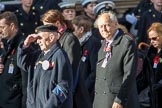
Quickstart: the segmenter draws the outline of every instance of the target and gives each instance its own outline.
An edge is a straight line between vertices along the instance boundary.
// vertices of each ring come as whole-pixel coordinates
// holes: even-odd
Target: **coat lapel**
[[[102,45],[99,51],[98,56],[99,54],[98,58],[98,62],[102,61],[105,57],[106,53],[103,49],[104,49],[105,44],[105,40],[104,39],[101,43]]]

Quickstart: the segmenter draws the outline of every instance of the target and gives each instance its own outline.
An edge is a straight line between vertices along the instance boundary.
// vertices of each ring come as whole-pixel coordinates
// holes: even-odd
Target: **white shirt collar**
[[[119,30],[116,30],[115,34],[114,35],[111,40],[105,40],[109,42],[109,45],[108,46],[112,45],[110,44],[112,43],[119,32]]]

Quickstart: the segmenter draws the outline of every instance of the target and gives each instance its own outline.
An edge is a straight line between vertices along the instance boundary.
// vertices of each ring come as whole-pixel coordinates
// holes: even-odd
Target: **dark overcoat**
[[[149,93],[148,95],[150,99],[149,103],[150,101],[151,108],[161,108],[162,106],[162,100],[161,102],[162,98],[162,52],[161,50],[158,54],[157,52],[157,48],[156,50],[152,45],[148,51],[148,54],[145,55],[144,63],[143,65],[143,69],[141,73],[139,74],[140,76],[136,78],[138,78],[137,82],[138,86],[138,91],[140,92],[146,88],[147,87],[149,87]],[[155,57],[159,57],[157,62],[157,66],[156,67],[154,63]]]
[[[144,14],[140,17],[138,26],[138,30],[137,39],[138,43],[143,42],[147,42],[148,44],[147,30],[151,25],[151,24],[155,22],[158,22],[162,23],[162,13],[157,11],[153,6],[153,4],[150,8],[150,9],[143,13]]]
[[[80,63],[78,67],[79,75],[78,84],[75,93],[75,98],[77,106],[77,108],[92,108],[92,106],[94,95],[94,87],[95,79],[96,69],[97,57],[98,51],[100,47],[100,42],[94,37],[92,36],[85,42],[84,43],[81,48],[82,48],[82,55]]]
[[[35,29],[36,27],[41,25],[42,24],[40,20],[40,14],[35,9],[31,8],[29,12],[30,13],[26,13],[22,7],[23,6],[19,6],[19,7],[15,12],[16,15],[19,23],[19,29],[22,33],[23,36],[26,37],[30,34],[34,33],[35,31]]]
[[[18,33],[12,40],[8,41],[4,41],[5,43],[5,49],[1,49],[1,54],[3,61],[2,63],[4,64],[4,70],[2,74],[0,74],[0,104],[0,108],[21,108],[22,90],[22,80],[20,68],[17,65],[17,51],[18,45],[22,39],[22,35]]]
[[[24,48],[23,48],[21,44],[18,50],[18,65],[25,71],[29,72],[31,74],[27,74],[29,75],[28,81],[29,80],[28,84],[27,95],[27,108],[72,108],[73,99],[72,98],[72,69],[68,58],[66,54],[61,48],[60,44],[58,42],[52,46],[47,54],[41,54],[40,51],[36,51],[31,48],[32,47]],[[43,62],[47,61],[50,65],[47,69],[43,68],[46,64],[46,63]]]
[[[73,78],[77,77],[76,76],[76,73],[78,65],[80,60],[81,52],[81,47],[79,41],[69,29],[65,30],[67,31],[64,31],[60,39],[59,38],[59,42],[60,42],[62,47],[65,51],[67,54],[69,59],[72,66],[73,74]]]
[[[102,46],[99,51],[98,55],[98,59],[96,73],[95,91],[95,95],[93,107],[96,108],[112,108],[113,103],[116,102],[124,106],[122,107],[125,108],[138,108],[137,91],[135,79],[136,61],[135,63],[136,55],[136,50],[135,46],[134,41],[130,35],[124,34],[120,29],[111,45],[111,56],[108,60],[106,67],[103,67],[103,62],[105,58],[106,52],[102,49],[104,49],[104,41],[102,42]]]
[[[39,11],[39,14],[42,15],[47,11],[51,9],[58,9],[56,10],[60,9],[58,5],[59,2],[62,2],[59,0],[34,0],[33,3],[33,7],[31,7]]]

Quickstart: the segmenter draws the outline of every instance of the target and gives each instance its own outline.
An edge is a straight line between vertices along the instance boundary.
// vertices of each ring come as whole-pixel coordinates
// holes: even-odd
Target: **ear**
[[[57,38],[58,39],[60,39],[61,35],[60,33],[56,34],[58,35]]]
[[[54,40],[55,37],[53,33],[50,33],[49,36],[49,40],[50,42]]]
[[[84,33],[84,27],[82,25],[79,29],[80,34],[81,33]]]
[[[50,42],[51,42],[57,39],[58,41],[58,35],[51,33],[50,32],[49,38]]]
[[[15,28],[15,24],[13,23],[10,24],[11,29],[14,29]]]
[[[60,25],[60,21],[57,20],[55,24],[55,26],[59,26]]]

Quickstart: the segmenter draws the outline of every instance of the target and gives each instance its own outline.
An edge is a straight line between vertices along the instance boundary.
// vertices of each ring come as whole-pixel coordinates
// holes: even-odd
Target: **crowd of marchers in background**
[[[119,18],[115,3],[114,1],[110,0],[25,0],[20,0],[20,5],[12,6],[8,6],[0,3],[0,108],[162,108],[162,0],[141,0],[137,6],[124,13],[122,17]],[[78,12],[76,6],[78,1],[82,7],[82,11]]]

